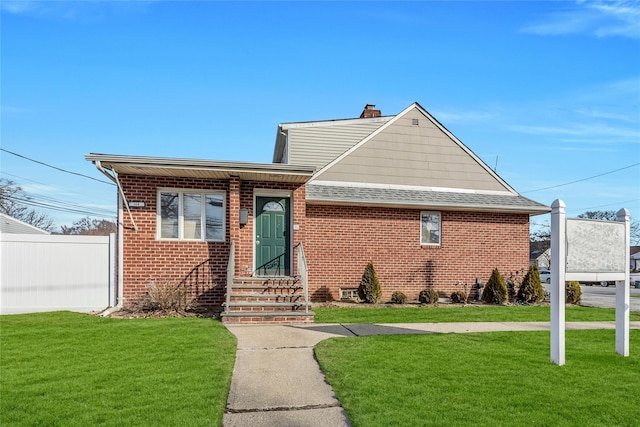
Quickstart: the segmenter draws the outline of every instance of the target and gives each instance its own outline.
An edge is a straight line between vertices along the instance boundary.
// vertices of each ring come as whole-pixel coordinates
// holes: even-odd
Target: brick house
[[[272,164],[94,154],[85,157],[118,185],[119,223],[119,303],[126,305],[143,295],[151,282],[182,283],[203,303],[224,306],[224,321],[311,321],[308,301],[339,299],[353,294],[369,261],[374,263],[386,300],[397,290],[416,300],[419,292],[430,286],[445,296],[458,289],[457,282],[474,283],[477,277],[486,282],[495,266],[506,273],[529,266],[529,216],[550,212],[548,207],[521,196],[416,102],[395,116],[384,116],[372,105],[367,105],[359,118],[278,124]]]

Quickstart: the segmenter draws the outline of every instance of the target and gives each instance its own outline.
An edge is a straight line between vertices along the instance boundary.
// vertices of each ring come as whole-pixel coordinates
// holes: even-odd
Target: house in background
[[[374,262],[385,300],[396,290],[416,300],[420,291],[429,287],[448,297],[461,281],[472,285],[478,277],[486,282],[495,266],[505,273],[528,267],[529,259],[529,216],[550,212],[550,208],[520,195],[416,102],[395,116],[384,116],[372,105],[367,105],[359,118],[310,122],[283,123],[278,126],[272,163],[252,163],[96,154],[86,155],[87,159],[118,184],[121,302],[128,304],[144,295],[150,282],[170,281],[187,285],[202,303],[224,306],[224,321],[311,321],[308,301],[336,300],[353,294],[369,261]]]
[[[630,270],[633,271],[640,272],[640,246],[631,246],[630,251]]]
[[[0,213],[0,232],[4,233],[13,234],[42,234],[46,235],[50,234],[49,232],[36,227],[12,217],[5,214]]]

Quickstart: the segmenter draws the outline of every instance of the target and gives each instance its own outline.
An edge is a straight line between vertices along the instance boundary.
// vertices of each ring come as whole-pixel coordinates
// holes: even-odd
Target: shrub
[[[391,302],[395,304],[405,304],[407,300],[407,297],[403,292],[399,291],[394,291],[391,297]]]
[[[467,295],[465,292],[459,291],[454,291],[451,295],[450,299],[452,303],[466,304],[467,302]]]
[[[147,292],[137,303],[135,308],[142,311],[173,311],[180,312],[191,309],[193,304],[193,299],[188,296],[188,293],[184,286],[169,281],[159,283],[152,281],[147,287]]]
[[[523,280],[517,295],[517,301],[524,303],[538,303],[543,301],[545,296],[541,282],[538,268],[535,264],[530,266],[528,271]]]
[[[509,279],[506,279],[506,284],[508,292],[508,302],[515,302],[517,298],[517,293],[522,284],[522,278],[523,280],[522,274],[524,273],[524,269],[515,271],[515,273],[510,273]]]
[[[434,304],[438,302],[439,298],[438,292],[433,289],[429,288],[424,290],[420,292],[419,296],[419,300],[421,303],[428,304]]]
[[[508,293],[504,277],[502,276],[496,267],[493,271],[491,276],[485,287],[482,295],[482,299],[485,303],[492,304],[502,304],[506,302]]]
[[[565,289],[565,298],[566,298],[565,302],[569,304],[580,304],[582,291],[581,290],[579,282],[575,281],[566,282]]]
[[[376,303],[380,300],[382,293],[379,281],[372,262],[370,261],[365,269],[358,290],[358,295],[361,300],[367,303]]]

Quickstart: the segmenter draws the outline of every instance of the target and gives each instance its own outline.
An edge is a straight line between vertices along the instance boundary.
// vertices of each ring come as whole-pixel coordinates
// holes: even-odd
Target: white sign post
[[[566,244],[566,230],[565,205],[563,201],[558,199],[553,202],[551,216],[551,318],[551,362],[561,366],[565,364],[565,274]]]
[[[618,210],[616,221],[600,221],[581,219],[566,219],[564,202],[560,199],[553,201],[551,217],[551,362],[560,365],[565,365],[565,281],[616,281],[616,351],[623,356],[629,356],[629,274],[628,270],[630,235],[630,221],[628,209]]]

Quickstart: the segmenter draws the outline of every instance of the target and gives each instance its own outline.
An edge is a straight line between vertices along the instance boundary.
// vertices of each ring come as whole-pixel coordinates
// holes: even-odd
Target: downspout
[[[117,289],[116,302],[115,306],[110,307],[103,311],[99,316],[106,317],[119,310],[123,307],[123,228],[123,220],[122,198],[119,192],[118,197],[117,238],[117,278],[118,276],[117,285]]]
[[[125,195],[121,185],[118,179],[117,174],[112,175],[107,172],[102,166],[100,160],[94,160],[94,163],[98,170],[101,172],[117,185],[123,203],[127,210],[131,222],[135,231],[138,231],[138,228],[133,218]]]
[[[101,172],[117,185],[118,189],[118,216],[117,220],[118,230],[118,272],[117,297],[116,306],[103,312],[102,315],[106,316],[122,308],[123,304],[123,251],[124,247],[123,242],[123,230],[124,232],[123,218],[124,214],[123,209],[123,205],[126,207],[135,231],[138,230],[137,226],[134,221],[121,185],[117,177],[117,174],[112,175],[103,168],[100,161],[96,160],[94,163],[98,170]]]

